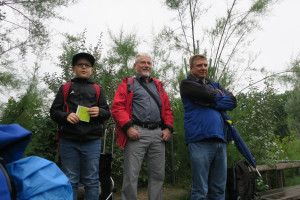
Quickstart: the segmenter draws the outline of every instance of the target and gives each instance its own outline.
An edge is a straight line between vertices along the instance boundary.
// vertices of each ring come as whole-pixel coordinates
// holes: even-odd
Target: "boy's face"
[[[82,58],[80,59],[79,59],[75,65],[76,66],[72,66],[72,69],[75,74],[77,78],[85,78],[85,79],[89,78],[93,71],[93,69],[90,62],[86,59]]]

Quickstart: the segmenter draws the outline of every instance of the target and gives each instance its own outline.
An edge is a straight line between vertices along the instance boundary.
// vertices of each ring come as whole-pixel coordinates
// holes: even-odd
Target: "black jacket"
[[[68,114],[66,106],[64,106],[63,93],[63,86],[61,86],[51,107],[50,111],[50,115],[53,120],[58,124],[59,128],[59,135],[61,138],[74,140],[79,141],[86,141],[101,138],[103,131],[103,121],[109,119],[110,115],[109,107],[108,107],[105,95],[102,88],[101,89],[100,96],[98,101],[96,103],[97,93],[93,85],[95,83],[90,79],[81,79],[75,78],[71,80],[72,83],[67,96],[67,103],[69,110]],[[90,117],[90,122],[85,122],[81,121],[77,124],[73,124],[69,123],[66,119],[69,113],[76,113],[78,105],[90,108],[91,107],[98,106],[100,110],[99,112],[99,116],[95,118]]]

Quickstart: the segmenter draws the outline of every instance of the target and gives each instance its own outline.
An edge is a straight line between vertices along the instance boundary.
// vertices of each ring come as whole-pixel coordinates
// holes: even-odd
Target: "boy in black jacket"
[[[82,53],[75,54],[72,59],[72,69],[76,76],[77,77],[71,80],[70,88],[66,91],[66,87],[61,86],[51,107],[50,112],[50,116],[59,125],[59,133],[60,153],[62,164],[62,169],[69,179],[72,185],[73,191],[73,199],[77,200],[77,190],[79,181],[85,186],[85,199],[92,200],[99,200],[99,162],[101,147],[100,137],[102,136],[103,128],[103,121],[109,119],[110,114],[105,95],[102,88],[100,90],[100,94],[96,91],[97,85],[89,78],[93,71],[93,67],[95,60],[93,56],[89,53],[81,52]],[[75,114],[79,106],[86,107],[87,111]],[[88,118],[84,119],[84,114]],[[62,92],[68,92],[64,95]]]

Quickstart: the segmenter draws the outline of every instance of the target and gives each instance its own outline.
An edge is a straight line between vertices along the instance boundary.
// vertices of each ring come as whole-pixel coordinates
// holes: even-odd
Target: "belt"
[[[199,141],[204,142],[223,142],[224,144],[224,140],[220,139],[222,138],[212,137],[214,138],[207,138]]]
[[[161,127],[161,124],[149,124],[137,122],[132,123],[135,124],[144,128],[151,129],[155,129]]]

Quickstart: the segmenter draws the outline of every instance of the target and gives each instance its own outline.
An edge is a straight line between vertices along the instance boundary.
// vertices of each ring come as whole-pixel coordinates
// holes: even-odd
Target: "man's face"
[[[141,58],[140,56],[138,60],[134,65],[134,69],[135,69],[137,74],[143,77],[150,77],[150,76],[152,69],[152,65],[151,58],[145,56],[141,56]]]
[[[85,79],[89,78],[93,71],[93,69],[90,62],[86,59],[82,58],[83,59],[79,59],[75,65],[76,66],[72,66],[72,69],[74,73],[75,73],[77,78],[85,78]]]
[[[194,60],[193,66],[190,67],[190,70],[194,77],[196,78],[204,81],[206,76],[207,76],[208,72],[208,63],[206,59],[201,59],[199,58]]]

